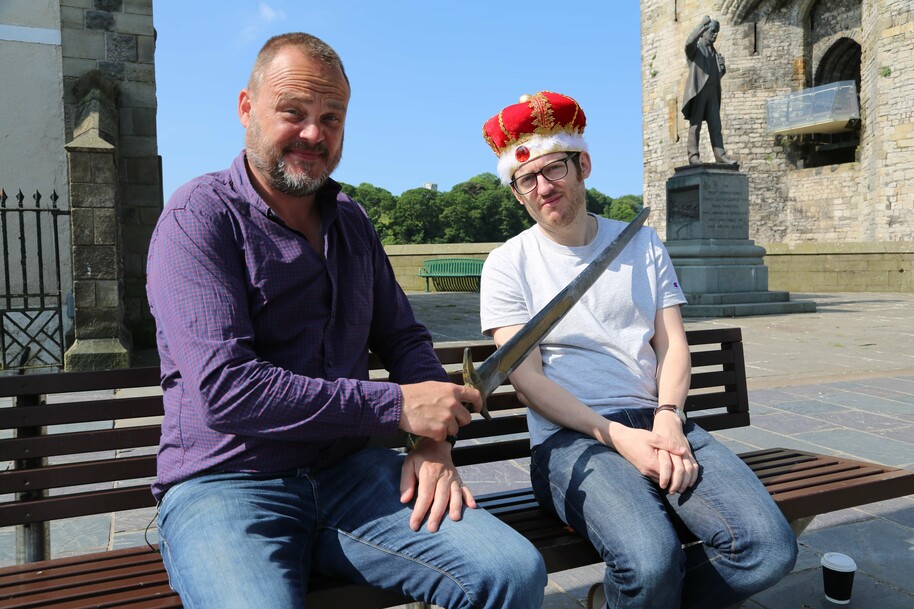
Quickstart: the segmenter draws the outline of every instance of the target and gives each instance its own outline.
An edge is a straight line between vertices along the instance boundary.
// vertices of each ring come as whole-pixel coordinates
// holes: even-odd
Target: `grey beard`
[[[312,177],[304,173],[297,176],[293,176],[286,171],[286,165],[284,159],[280,159],[270,170],[271,185],[281,192],[290,196],[299,197],[307,196],[315,193],[324,185],[330,174],[329,169],[324,171],[322,174],[316,177]]]

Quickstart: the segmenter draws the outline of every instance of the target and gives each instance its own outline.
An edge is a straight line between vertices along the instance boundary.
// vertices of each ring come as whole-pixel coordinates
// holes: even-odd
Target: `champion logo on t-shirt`
[[[680,287],[678,282],[673,282],[673,287],[678,288]]]

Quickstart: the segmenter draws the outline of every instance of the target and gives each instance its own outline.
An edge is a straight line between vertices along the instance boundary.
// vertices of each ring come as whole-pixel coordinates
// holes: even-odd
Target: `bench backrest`
[[[467,258],[437,258],[423,261],[422,267],[419,272],[419,276],[480,276],[484,260],[479,259]]]
[[[0,377],[0,397],[13,397],[19,406],[0,408],[0,507],[0,527],[154,506],[149,486],[155,474],[155,458],[163,409],[157,367],[134,369]],[[691,418],[710,431],[750,424],[740,329],[688,331],[693,371],[687,406]],[[471,424],[461,429],[460,440],[454,450],[455,464],[465,465],[529,457],[525,410],[520,406],[510,385],[505,385],[490,397],[487,404],[494,420],[490,423],[477,416]],[[436,344],[437,354],[455,382],[462,383],[460,370],[464,348],[471,348],[474,362],[481,362],[495,349],[491,341]],[[402,447],[405,437],[378,439],[384,445]],[[372,358],[373,368],[380,367],[377,358]],[[114,388],[119,389],[117,398],[110,394]]]

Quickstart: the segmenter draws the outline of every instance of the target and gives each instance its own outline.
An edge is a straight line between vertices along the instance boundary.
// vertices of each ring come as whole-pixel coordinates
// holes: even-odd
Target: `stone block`
[[[90,159],[92,171],[92,177],[91,182],[95,184],[102,184],[113,185],[117,183],[115,158],[113,154],[93,154]]]
[[[65,371],[89,371],[124,368],[130,367],[130,354],[128,350],[119,339],[77,339],[64,356]]]
[[[123,80],[125,73],[125,66],[123,62],[117,61],[110,61],[106,59],[98,61],[98,69],[107,76],[118,81]]]
[[[73,248],[73,272],[74,280],[84,280],[117,279],[118,251],[112,246],[79,246]]]
[[[67,57],[98,60],[104,59],[105,55],[105,48],[104,33],[101,31],[89,31],[82,28],[78,28],[62,27],[61,31],[62,49],[64,49]]]
[[[82,309],[76,308],[76,322],[74,326],[76,339],[111,339],[119,337],[121,332],[120,312],[117,308],[96,306]]]
[[[152,16],[153,14],[153,0],[123,0],[123,11],[126,13],[147,15]]]
[[[92,209],[75,208],[71,210],[70,217],[72,241],[74,246],[94,244],[94,215]]]
[[[85,28],[89,30],[94,30],[113,31],[115,22],[114,17],[109,11],[90,10],[85,12],[85,21],[84,19]]]
[[[74,183],[70,185],[70,202],[72,208],[81,207],[115,207],[117,199],[115,185],[83,184]]]
[[[155,46],[155,36],[143,36],[137,35],[137,61],[142,64],[154,64]]]
[[[116,30],[123,34],[151,36],[154,34],[153,25],[153,20],[150,15],[125,12],[115,14]]]
[[[78,308],[91,308],[96,306],[96,302],[95,281],[73,281],[74,304]]]
[[[119,282],[116,280],[103,280],[95,282],[96,300],[96,307],[117,309],[121,301],[121,296],[119,288]]]
[[[94,0],[94,5],[97,10],[113,12],[121,12],[123,8],[123,0]]]
[[[94,224],[95,231],[93,245],[102,246],[109,246],[116,247],[118,243],[118,233],[117,212],[115,208],[93,208]]]

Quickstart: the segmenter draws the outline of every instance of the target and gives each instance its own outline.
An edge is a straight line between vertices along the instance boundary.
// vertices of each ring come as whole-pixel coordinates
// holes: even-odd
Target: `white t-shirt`
[[[657,362],[650,341],[654,334],[654,321],[657,310],[686,302],[668,254],[655,230],[643,226],[604,272],[540,344],[545,374],[593,409],[604,415],[623,408],[655,407],[657,398],[656,372]],[[546,237],[538,225],[527,229],[490,253],[483,267],[481,279],[480,309],[482,332],[489,333],[496,328],[526,323],[583,270],[625,227],[626,223],[598,217],[598,234],[590,244],[580,247],[565,247]],[[532,410],[527,410],[532,445],[537,445],[561,428]]]

